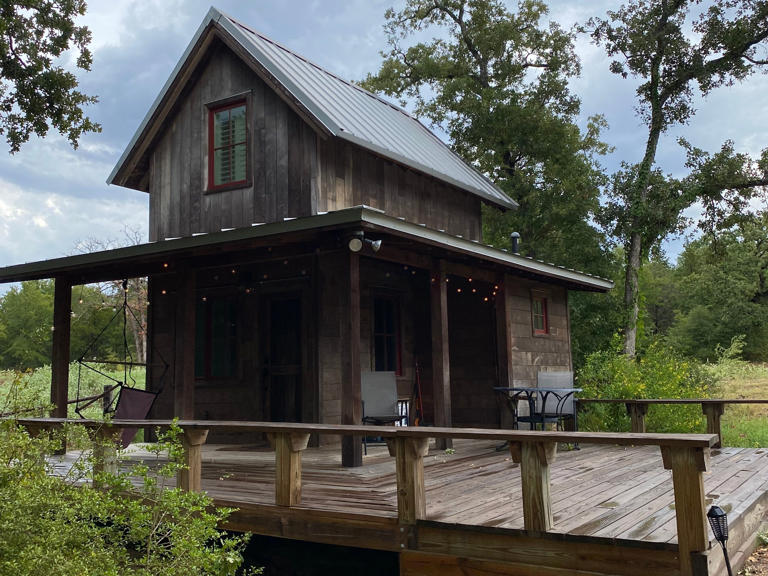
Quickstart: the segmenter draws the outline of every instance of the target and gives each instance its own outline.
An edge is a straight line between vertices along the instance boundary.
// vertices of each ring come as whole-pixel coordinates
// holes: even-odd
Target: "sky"
[[[211,5],[201,0],[89,0],[87,13],[80,21],[92,30],[93,70],[79,74],[82,91],[99,97],[99,103],[88,107],[87,114],[102,125],[102,133],[86,135],[75,151],[64,138],[53,132],[43,139],[34,138],[13,156],[0,151],[0,267],[75,253],[79,242],[94,239],[102,243],[124,239],[124,228],[138,229],[146,239],[148,220],[148,195],[104,183]],[[216,7],[344,78],[355,80],[377,70],[386,44],[383,30],[384,12],[396,0],[260,0],[256,2],[221,0]],[[766,143],[768,128],[768,76],[755,75],[742,85],[717,90],[705,100],[697,100],[697,114],[691,123],[664,136],[656,160],[663,170],[678,176],[684,174],[684,156],[675,140],[683,135],[695,146],[715,152],[726,139],[734,140],[737,150],[757,156]],[[642,155],[645,131],[634,113],[634,84],[608,72],[609,61],[602,49],[580,36],[576,47],[582,62],[582,76],[572,81],[572,91],[582,99],[582,121],[592,114],[604,114],[610,127],[602,136],[616,151],[603,162],[610,172],[623,160],[636,163]],[[551,18],[567,28],[618,6],[618,1],[594,0],[578,3],[567,0],[551,0]],[[666,243],[667,252],[673,259],[682,247],[682,238]]]

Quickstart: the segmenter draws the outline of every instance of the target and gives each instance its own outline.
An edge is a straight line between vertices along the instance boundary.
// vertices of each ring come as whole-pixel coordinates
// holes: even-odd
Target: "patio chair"
[[[575,395],[573,372],[567,371],[559,371],[555,372],[539,371],[537,377],[537,388],[573,390],[569,393],[541,393],[536,396],[536,411],[540,416],[542,422],[555,422],[559,430],[564,429],[563,423],[566,418],[574,421],[574,429],[576,416]]]
[[[402,421],[407,417],[399,412],[396,376],[394,372],[363,372],[361,380],[362,406],[362,423],[376,425],[392,425]],[[363,437],[364,450],[367,455],[367,437]]]

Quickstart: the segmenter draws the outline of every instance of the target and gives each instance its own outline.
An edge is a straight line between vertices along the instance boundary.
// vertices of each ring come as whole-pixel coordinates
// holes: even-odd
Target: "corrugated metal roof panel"
[[[228,16],[223,15],[218,21],[268,70],[311,112],[315,115],[337,136],[348,140],[481,196],[485,200],[507,208],[518,206],[490,181],[462,160],[432,132],[399,107],[343,79]]]

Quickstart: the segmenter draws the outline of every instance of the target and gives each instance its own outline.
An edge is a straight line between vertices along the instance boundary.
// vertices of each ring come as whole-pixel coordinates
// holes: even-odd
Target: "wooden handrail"
[[[178,420],[174,423],[182,429],[202,429],[235,432],[261,432],[266,433],[323,434],[343,436],[373,436],[387,438],[443,438],[489,440],[504,440],[517,443],[537,443],[546,442],[600,444],[639,446],[682,446],[694,448],[711,447],[716,440],[712,435],[702,434],[621,433],[605,432],[572,432],[482,429],[477,428],[409,427],[319,424],[276,422],[193,420]],[[50,427],[72,424],[93,428],[109,427],[120,428],[170,427],[174,420],[101,420],[50,418],[27,418],[15,420],[22,425],[29,424],[38,427]]]
[[[168,427],[175,423],[184,431],[182,439],[186,467],[178,474],[177,485],[186,490],[201,490],[202,447],[210,430],[265,432],[275,448],[275,505],[289,507],[301,503],[301,455],[311,434],[330,434],[346,436],[374,435],[386,438],[390,454],[396,461],[398,520],[404,526],[426,519],[426,495],[424,479],[424,460],[430,438],[453,438],[509,441],[512,461],[520,465],[524,527],[530,532],[549,532],[553,527],[551,496],[550,467],[556,456],[558,442],[660,446],[664,467],[672,471],[681,576],[693,576],[692,554],[704,552],[708,545],[702,472],[707,470],[710,448],[718,439],[714,434],[676,434],[553,432],[451,428],[369,426],[235,421],[180,420],[117,420],[105,421],[56,418],[31,418],[16,421],[33,431],[70,424],[79,424],[95,430],[100,438],[115,438],[121,428]],[[112,464],[110,455],[102,454],[104,462],[95,462],[102,471]]]
[[[716,435],[718,439],[712,447],[717,448],[721,447],[721,419],[727,404],[768,404],[768,399],[721,399],[704,398],[666,399],[634,399],[580,398],[576,400],[581,404],[624,404],[631,421],[631,433],[645,433],[645,418],[649,406],[662,404],[677,405],[685,405],[700,404],[707,423],[706,433]]]

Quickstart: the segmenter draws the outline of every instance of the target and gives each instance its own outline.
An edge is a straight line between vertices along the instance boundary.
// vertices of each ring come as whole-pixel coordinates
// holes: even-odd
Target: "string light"
[[[161,294],[164,295],[168,294],[167,293],[167,292],[164,288],[162,291],[161,289]]]
[[[457,293],[461,293],[462,291],[461,287],[460,289],[459,287],[457,290]]]
[[[166,269],[170,266],[169,265],[166,261],[164,264],[163,262],[163,268]]]

